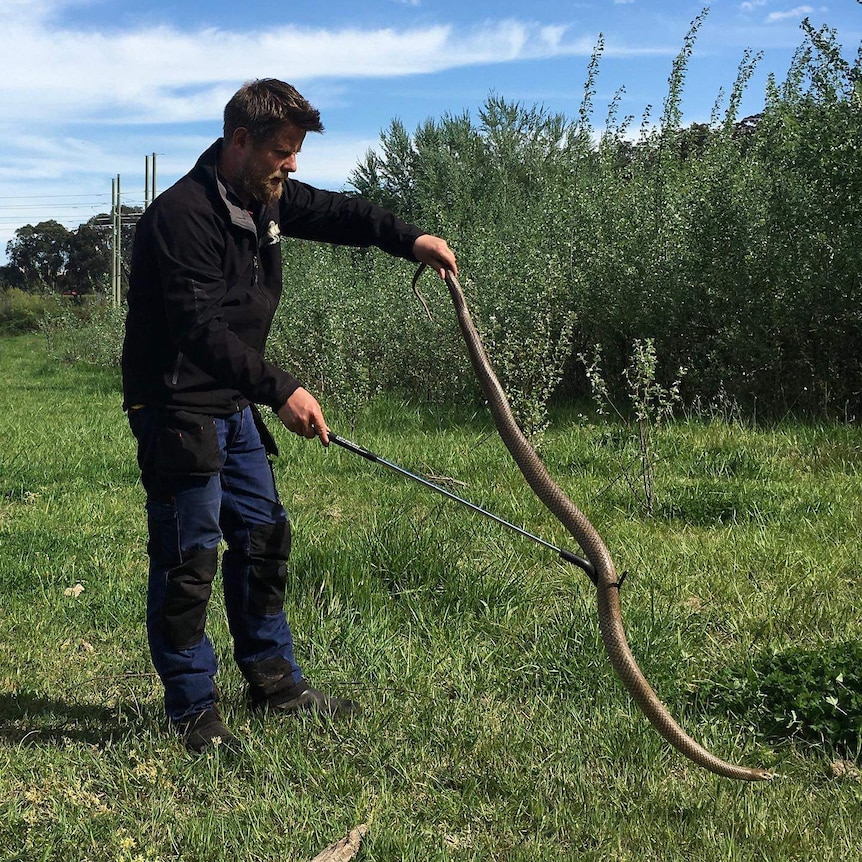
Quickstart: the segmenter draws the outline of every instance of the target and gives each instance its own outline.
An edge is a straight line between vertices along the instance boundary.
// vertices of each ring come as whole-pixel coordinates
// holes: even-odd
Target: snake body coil
[[[750,781],[767,780],[773,776],[766,770],[730,764],[713,755],[694,740],[680,727],[655,693],[640,669],[628,645],[621,617],[618,579],[612,559],[603,541],[587,518],[570,500],[549,474],[535,450],[519,428],[512,414],[507,398],[488,358],[472,319],[458,279],[452,272],[447,272],[446,279],[473,367],[492,412],[497,431],[530,487],[573,536],[588,557],[596,572],[598,615],[601,636],[612,666],[642,711],[657,730],[671,745],[699,766],[724,777]]]

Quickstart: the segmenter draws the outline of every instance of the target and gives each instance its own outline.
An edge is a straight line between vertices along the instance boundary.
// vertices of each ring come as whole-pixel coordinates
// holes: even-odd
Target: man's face
[[[243,152],[243,157],[235,180],[236,192],[243,198],[249,197],[267,205],[273,204],[281,195],[284,181],[288,178],[289,174],[297,170],[296,156],[300,152],[306,132],[291,123],[285,123],[265,141],[259,143],[249,140]]]

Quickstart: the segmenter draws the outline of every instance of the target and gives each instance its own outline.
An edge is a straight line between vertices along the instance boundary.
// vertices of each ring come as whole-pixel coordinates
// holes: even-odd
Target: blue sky
[[[707,4],[642,0],[534,0],[530,3],[507,0],[379,0],[275,3],[270,0],[5,0],[0,37],[2,111],[0,142],[0,262],[17,226],[54,218],[71,228],[110,207],[111,179],[120,173],[125,204],[143,204],[145,155],[157,153],[159,190],[188,171],[199,153],[219,135],[223,104],[246,79],[275,76],[291,82],[320,109],[327,132],[308,139],[299,160],[298,178],[328,188],[343,188],[352,168],[396,116],[411,130],[428,117],[477,111],[490,93],[575,117],[581,102],[587,65],[600,33],[606,41],[595,96],[594,126],[603,128],[608,101],[624,86],[619,115],[634,115],[636,128],[648,104],[659,117],[671,66],[691,22]],[[862,36],[862,3],[852,0],[805,4],[787,0],[713,1],[691,57],[683,102],[684,122],[707,121],[721,89],[729,92],[745,49],[764,52],[742,107],[743,115],[760,109],[768,72],[782,80],[801,37],[801,19],[835,27],[848,59],[854,58]]]

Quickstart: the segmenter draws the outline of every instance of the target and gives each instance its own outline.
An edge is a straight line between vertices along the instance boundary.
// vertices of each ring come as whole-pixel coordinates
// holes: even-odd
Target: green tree
[[[572,270],[573,246],[580,252],[590,244],[581,229],[580,209],[589,198],[576,192],[590,182],[592,157],[587,129],[559,114],[490,96],[474,122],[467,113],[424,122],[411,137],[398,120],[382,135],[381,154],[369,153],[350,179],[362,194],[391,207],[444,236],[458,250],[468,292],[487,347],[522,424],[530,432],[544,427],[548,401],[560,380],[570,351],[576,306],[572,301]],[[439,307],[422,340],[428,345],[449,345],[451,315]],[[465,363],[462,346],[450,364],[461,371]],[[450,357],[438,356],[435,364],[450,363]]]
[[[70,236],[68,264],[65,276],[65,289],[80,294],[107,292],[111,266],[110,229],[104,223],[107,216],[98,216],[79,226]]]
[[[18,272],[26,289],[37,291],[58,292],[61,288],[62,279],[69,257],[69,231],[55,219],[41,222],[34,226],[28,224],[16,230],[14,239],[7,242],[7,254],[10,266]]]
[[[14,239],[7,244],[8,265],[5,269],[3,281],[11,286],[18,286],[31,291],[56,293],[61,292],[74,292],[78,294],[103,293],[108,291],[111,262],[111,214],[99,214],[71,231],[56,221],[50,220],[18,228]],[[123,288],[125,293],[127,267],[126,263],[130,258],[137,218],[142,211],[141,207],[123,207],[122,214],[121,252]]]

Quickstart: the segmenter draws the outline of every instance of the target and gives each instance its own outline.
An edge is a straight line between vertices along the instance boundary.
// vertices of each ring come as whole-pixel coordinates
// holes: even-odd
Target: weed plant
[[[742,667],[727,667],[703,686],[703,694],[710,706],[727,710],[730,715],[750,722],[763,733],[774,739],[783,739],[789,735],[834,747],[848,757],[859,760],[862,753],[862,644],[858,640],[803,648],[794,646],[782,651],[766,650]]]
[[[818,737],[798,738],[792,725],[777,733],[721,699],[736,670],[750,692],[768,680],[758,655],[830,655],[860,641],[860,482],[862,443],[856,426],[789,423],[757,428],[715,420],[671,421],[655,431],[657,508],[650,518],[620,479],[611,422],[562,411],[545,431],[543,453],[549,469],[595,523],[627,578],[621,596],[632,649],[659,694],[693,736],[725,759],[772,768],[781,776],[767,784],[739,784],[707,774],[671,750],[642,717],[612,673],[597,632],[594,589],[580,571],[475,515],[338,448],[328,450],[273,427],[282,451],[274,466],[296,529],[286,604],[308,678],[327,690],[358,697],[365,712],[349,722],[264,719],[247,712],[220,600],[215,596],[207,624],[223,662],[219,677],[227,721],[244,742],[239,757],[188,755],[166,730],[143,630],[146,570],[143,502],[115,370],[54,363],[37,336],[0,339],[0,396],[8,408],[0,417],[0,859],[9,860],[244,862],[309,858],[360,821],[370,824],[362,858],[369,860],[859,860],[860,765],[825,723]],[[456,491],[562,546],[573,543],[527,490],[483,414],[413,407],[379,397],[354,415],[325,404],[336,431],[354,419],[353,437],[398,464],[457,484]],[[784,708],[818,696],[818,675],[783,671]]]
[[[620,438],[620,469],[630,488],[642,498],[645,512],[652,515],[655,504],[655,454],[653,450],[654,432],[671,417],[680,400],[680,381],[686,370],[680,367],[677,379],[666,388],[656,378],[658,361],[652,338],[643,342],[635,340],[631,361],[624,372],[629,404],[625,413],[615,404],[601,370],[601,346],[596,344],[591,359],[579,354],[579,359],[584,365],[596,412],[603,416],[611,408],[624,426],[632,425],[635,433]],[[632,471],[631,448],[636,449],[637,471]],[[628,415],[633,415],[633,420],[629,422]]]

